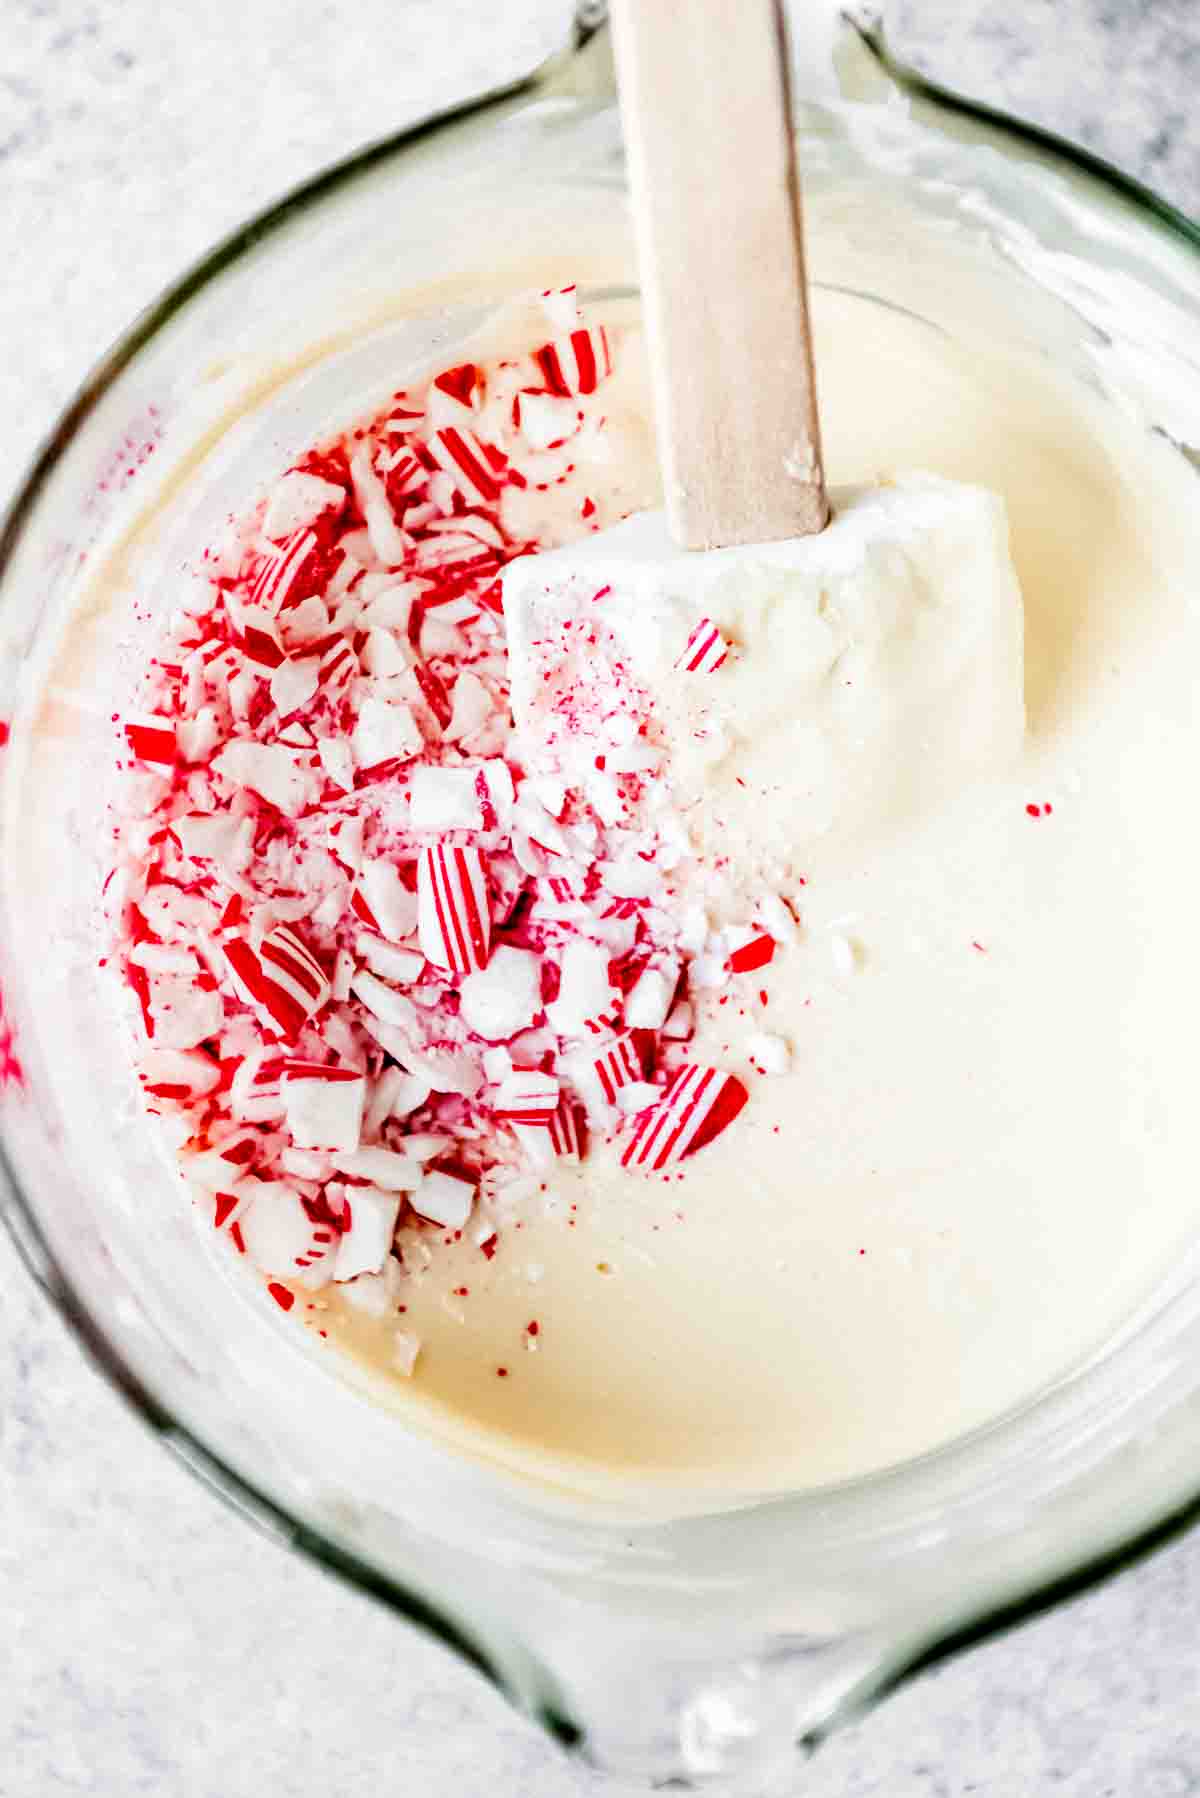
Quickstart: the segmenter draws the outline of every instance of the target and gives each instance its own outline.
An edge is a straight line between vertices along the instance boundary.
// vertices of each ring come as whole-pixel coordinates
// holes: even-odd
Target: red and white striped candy
[[[556,1160],[578,1161],[581,1157],[581,1135],[578,1114],[574,1106],[565,1098],[552,1116],[536,1123],[512,1121],[513,1132],[529,1160],[538,1166],[549,1166]]]
[[[569,335],[557,338],[533,353],[547,388],[552,394],[563,396],[591,393],[612,371],[612,358],[608,336],[604,326],[574,329]]]
[[[270,1122],[282,1116],[284,1109],[282,1092],[283,1058],[271,1049],[263,1048],[254,1051],[244,1058],[234,1074],[230,1090],[232,1116],[243,1122]]]
[[[292,1041],[328,998],[330,987],[324,971],[291,928],[281,925],[265,936],[257,956],[246,939],[236,938],[224,944],[224,953],[239,986],[259,1010],[266,1013],[284,1037]]]
[[[553,1076],[534,1070],[517,1069],[511,1072],[499,1083],[493,1102],[494,1114],[499,1118],[515,1124],[549,1124],[559,1106],[561,1094],[560,1082]]]
[[[722,666],[729,654],[729,647],[717,626],[707,618],[701,620],[694,628],[682,653],[676,661],[675,669],[689,672],[714,672]]]
[[[424,491],[428,480],[429,470],[413,446],[405,445],[392,452],[391,458],[380,458],[380,466],[387,470],[389,459],[391,464],[388,479],[388,489],[393,499],[410,498]]]
[[[436,431],[430,441],[429,448],[437,464],[449,477],[459,492],[469,501],[475,503],[494,504],[500,496],[501,480],[485,448],[470,430],[452,426]]]
[[[358,660],[349,642],[342,637],[324,652],[318,665],[318,682],[320,690],[331,696],[344,690],[359,671]]]
[[[132,754],[139,760],[153,766],[169,769],[174,767],[176,756],[176,728],[173,720],[154,714],[127,717],[124,722],[124,733]]]
[[[736,1077],[697,1063],[682,1068],[675,1076],[661,1101],[640,1115],[622,1155],[623,1166],[654,1172],[675,1164],[714,1139],[734,1120],[748,1100],[747,1090]]]
[[[485,857],[479,848],[454,846],[443,842],[422,850],[418,864],[418,931],[421,948],[428,961],[452,974],[465,975],[484,969],[489,959],[491,930]]]
[[[614,1039],[591,1063],[593,1073],[606,1102],[611,1105],[615,1102],[617,1092],[624,1086],[644,1080],[644,1069],[632,1033],[627,1033]]]
[[[281,608],[302,567],[317,546],[317,538],[311,530],[304,529],[296,532],[276,548],[264,561],[257,573],[251,587],[250,598],[252,604],[274,613]]]

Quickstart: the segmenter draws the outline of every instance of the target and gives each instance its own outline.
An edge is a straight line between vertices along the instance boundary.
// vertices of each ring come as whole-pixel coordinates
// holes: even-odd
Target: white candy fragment
[[[317,691],[319,680],[319,660],[312,656],[304,660],[285,659],[271,674],[270,691],[272,703],[284,718],[308,704]]]
[[[410,1332],[396,1331],[393,1340],[392,1366],[406,1378],[412,1376],[421,1348],[421,1339]]]
[[[744,1046],[746,1055],[754,1066],[767,1075],[781,1075],[787,1073],[791,1064],[791,1049],[786,1039],[771,1033],[755,1032],[747,1038]]]
[[[211,1092],[220,1080],[220,1068],[212,1057],[194,1049],[168,1049],[159,1047],[143,1052],[138,1064],[139,1077],[146,1094],[157,1099],[189,1103]]]
[[[261,1271],[313,1288],[323,1285],[331,1273],[337,1246],[337,1234],[329,1224],[312,1222],[296,1192],[283,1182],[253,1181],[253,1195],[239,1222],[247,1252]]]
[[[421,752],[424,746],[424,740],[416,720],[408,705],[402,702],[371,698],[362,705],[353,732],[353,745],[355,757],[360,768],[372,768],[393,760],[408,761]]]
[[[765,930],[777,943],[789,943],[797,941],[800,935],[800,929],[795,916],[790,908],[778,894],[768,892],[759,901],[756,916]]]
[[[360,444],[351,461],[350,470],[356,496],[366,524],[372,550],[379,561],[388,567],[396,567],[404,561],[410,547],[410,539],[397,524],[384,484],[374,469],[371,444],[365,441]]]
[[[354,1152],[359,1146],[366,1093],[366,1079],[358,1074],[345,1074],[341,1069],[306,1072],[287,1072],[282,1079],[281,1090],[287,1129],[295,1147],[341,1153]]]
[[[361,1274],[341,1285],[342,1298],[354,1308],[373,1318],[383,1318],[398,1302],[403,1278],[396,1260],[389,1256],[378,1274],[368,1273]]]
[[[495,1047],[484,1052],[481,1059],[485,1077],[490,1084],[498,1085],[513,1071],[513,1059],[507,1047]]]
[[[460,1017],[470,1031],[490,1041],[506,1041],[528,1027],[541,1009],[541,961],[537,953],[503,944],[495,949],[486,968],[464,978],[460,987]]]
[[[472,768],[422,767],[414,771],[410,792],[410,826],[417,831],[480,830],[483,825],[483,813],[478,791],[476,770]]]
[[[394,942],[407,940],[418,927],[418,896],[406,888],[395,863],[376,857],[363,860],[359,877],[359,886],[368,914],[364,921],[372,923],[382,935]]]
[[[243,1178],[260,1145],[260,1140],[255,1133],[243,1130],[235,1132],[218,1145],[199,1153],[180,1153],[180,1167],[186,1179],[210,1193],[230,1190]]]
[[[364,623],[386,629],[401,638],[407,635],[412,607],[421,589],[419,582],[410,581],[390,584],[372,597],[363,614]]]
[[[679,980],[680,964],[674,960],[658,965],[652,965],[643,971],[626,997],[624,1008],[624,1022],[628,1028],[658,1030],[663,1027],[670,1012],[673,997]]]
[[[410,659],[393,632],[379,627],[371,627],[368,632],[367,641],[361,657],[364,670],[375,678],[386,679],[402,674],[410,665]]]
[[[172,974],[152,974],[149,978],[149,1007],[155,1046],[165,1050],[188,1050],[212,1038],[221,1028],[223,1010],[219,992],[214,989],[206,990],[196,985],[194,978]]]
[[[280,541],[311,524],[324,512],[335,508],[340,510],[346,498],[344,488],[316,476],[295,470],[284,475],[275,485],[268,499],[262,522],[263,534],[275,541]]]
[[[422,1163],[415,1157],[380,1147],[363,1147],[354,1152],[335,1154],[334,1159],[339,1172],[368,1182],[385,1192],[391,1193],[412,1191],[419,1185],[424,1175]]]
[[[252,790],[287,816],[296,817],[308,802],[313,790],[312,776],[301,767],[296,753],[286,747],[262,744],[246,739],[235,739],[214,758],[213,769],[233,786]]]
[[[451,718],[442,736],[446,742],[457,742],[472,735],[483,727],[492,715],[493,703],[487,688],[469,669],[458,676],[453,689]]]
[[[364,1120],[363,1134],[368,1137],[376,1135],[382,1124],[390,1117],[403,1118],[409,1116],[429,1099],[432,1089],[429,1082],[395,1067],[390,1067],[379,1076],[371,1093]],[[411,1139],[406,1139],[406,1147],[411,1148]]]
[[[435,1171],[425,1175],[420,1184],[411,1195],[409,1202],[418,1214],[448,1229],[461,1229],[469,1218],[475,1195],[475,1187],[472,1183],[441,1171]]]
[[[634,1081],[616,1091],[615,1100],[616,1108],[622,1115],[627,1117],[636,1115],[662,1098],[662,1089],[652,1082],[642,1081]]]
[[[362,1274],[379,1274],[390,1254],[401,1200],[395,1191],[383,1191],[373,1186],[355,1186],[347,1189],[345,1197],[349,1208],[349,1222],[338,1243],[332,1276],[336,1282],[348,1281]]]
[[[352,979],[351,990],[371,1015],[381,1023],[406,1032],[415,1032],[419,1029],[417,1015],[410,999],[366,969],[360,969]]]
[[[695,1021],[693,1007],[687,1001],[681,1000],[675,1004],[662,1028],[662,1035],[669,1040],[687,1040],[694,1033]]]
[[[176,730],[178,752],[186,764],[197,764],[207,761],[220,740],[220,729],[215,711],[207,706],[201,708],[194,717],[179,720]]]
[[[610,981],[610,956],[602,945],[583,939],[567,942],[561,961],[561,981],[558,996],[546,1009],[549,1024],[561,1037],[581,1037],[591,1025],[600,1026],[602,1020],[612,1015],[616,995]]]
[[[356,941],[357,953],[370,972],[380,978],[398,985],[410,985],[418,979],[425,965],[424,957],[415,950],[397,947],[382,938],[361,934]]]
[[[178,840],[183,854],[193,860],[212,860],[228,867],[236,867],[243,864],[253,838],[253,821],[227,811],[210,814],[187,814],[172,821],[171,830]]]
[[[355,763],[353,751],[349,743],[343,739],[317,739],[317,751],[324,771],[330,780],[347,792],[352,791],[354,786]]]

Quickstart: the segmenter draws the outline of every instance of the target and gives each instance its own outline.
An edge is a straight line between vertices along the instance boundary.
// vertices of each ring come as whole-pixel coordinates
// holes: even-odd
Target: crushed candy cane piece
[[[558,760],[529,759],[513,734],[501,575],[514,558],[610,522],[628,499],[596,472],[621,452],[607,437],[605,386],[621,337],[582,318],[573,287],[544,293],[544,341],[508,364],[456,363],[396,395],[387,410],[301,458],[225,533],[169,610],[135,705],[119,722],[116,858],[104,900],[138,1038],[134,1059],[146,1104],[208,1221],[258,1264],[279,1307],[332,1279],[369,1318],[386,1318],[399,1302],[392,1232],[414,1217],[459,1232],[485,1193],[472,1238],[490,1259],[517,1209],[534,1201],[548,1169],[584,1156],[583,1114],[644,1166],[666,1165],[710,1139],[742,1089],[730,1076],[673,1070],[709,994],[799,935],[793,911],[771,892],[740,916],[701,880],[650,709],[596,637],[576,650],[587,677],[564,693]],[[730,647],[708,619],[695,629],[678,665],[698,674],[716,669]],[[756,1032],[745,1048],[755,1072],[776,1071],[788,1045]],[[693,1084],[707,1075],[701,1118],[677,1116]],[[410,1374],[421,1344],[401,1331],[397,1365]],[[438,1253],[436,1232],[419,1230],[419,1258]]]
[[[748,1093],[737,1077],[693,1063],[679,1070],[659,1103],[641,1114],[621,1155],[623,1165],[652,1172],[671,1166],[710,1142],[732,1122],[747,1102]]]
[[[548,1122],[558,1109],[561,1096],[560,1082],[554,1076],[533,1070],[512,1070],[500,1082],[493,1100],[495,1115],[507,1121],[532,1124]]]
[[[776,945],[774,939],[764,932],[746,931],[736,933],[737,938],[730,950],[727,960],[729,971],[736,974],[757,970],[769,964],[773,959]]]
[[[176,728],[171,719],[151,715],[126,718],[124,725],[124,733],[131,752],[135,757],[151,766],[173,769],[176,757]]]
[[[487,967],[491,933],[485,858],[480,849],[441,843],[423,849],[418,863],[418,924],[421,949],[428,961],[452,974],[466,975]]]
[[[246,938],[235,938],[224,944],[224,953],[237,983],[252,1005],[267,1015],[287,1040],[294,1040],[310,1017],[320,1010],[329,995],[330,984],[319,964],[291,929],[281,925],[264,938],[257,955]]]
[[[353,734],[353,750],[358,765],[363,768],[374,768],[393,761],[409,761],[422,752],[424,739],[411,709],[405,702],[371,698],[365,701],[358,715]]]
[[[536,1166],[547,1167],[558,1161],[577,1162],[581,1159],[582,1141],[578,1115],[574,1106],[565,1098],[549,1118],[535,1122],[513,1121],[511,1127],[528,1160]]]
[[[755,1031],[746,1041],[744,1047],[746,1056],[755,1068],[767,1075],[781,1075],[787,1073],[791,1064],[791,1049],[785,1038],[775,1034]]]
[[[375,1185],[354,1186],[348,1193],[349,1220],[338,1241],[332,1275],[336,1282],[345,1282],[364,1274],[378,1275],[390,1255],[400,1204],[398,1191],[381,1190]]]
[[[365,1077],[351,1070],[293,1063],[286,1064],[281,1076],[281,1095],[286,1125],[293,1144],[298,1148],[350,1154],[357,1150],[361,1135],[366,1089]]]
[[[541,1008],[541,958],[533,952],[502,943],[492,953],[486,967],[465,977],[459,989],[461,1019],[473,1033],[492,1042],[509,1040],[527,1028]]]
[[[415,1190],[411,1193],[409,1202],[417,1213],[448,1229],[461,1229],[468,1221],[474,1201],[476,1188],[471,1182],[441,1171],[433,1171],[426,1174]]]
[[[679,671],[708,673],[715,672],[723,665],[729,655],[729,647],[718,627],[710,619],[702,619],[694,628],[685,647],[675,665]]]
[[[476,771],[471,768],[437,767],[421,767],[414,772],[410,790],[410,828],[419,831],[480,830],[483,825],[483,813],[479,795]]]

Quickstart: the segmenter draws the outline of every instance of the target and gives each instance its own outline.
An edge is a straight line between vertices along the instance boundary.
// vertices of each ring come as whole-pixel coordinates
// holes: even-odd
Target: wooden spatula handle
[[[820,531],[828,519],[820,446],[781,0],[613,0],[614,37],[630,173],[666,500],[671,532],[684,547],[701,548],[793,537]]]

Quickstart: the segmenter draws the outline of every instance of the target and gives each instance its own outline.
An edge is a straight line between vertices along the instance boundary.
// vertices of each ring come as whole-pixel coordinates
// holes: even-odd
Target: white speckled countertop
[[[108,1797],[277,1798],[386,1792],[402,1798],[561,1798],[593,1787],[443,1651],[250,1531],[169,1461],[90,1368],[0,1241],[0,1798]],[[356,0],[204,0],[197,6],[135,0],[0,0],[0,220],[7,272],[0,288],[0,489],[7,490],[85,369],[136,309],[231,225],[336,154],[532,62],[557,41],[569,0]],[[1200,1788],[1200,1535],[1082,1600],[921,1680],[832,1744],[795,1781],[810,1798],[1032,1798],[1182,1798]],[[962,85],[1077,136],[1200,213],[1200,135],[1189,126],[1200,63],[1200,6],[1189,0],[895,0],[898,44]]]

